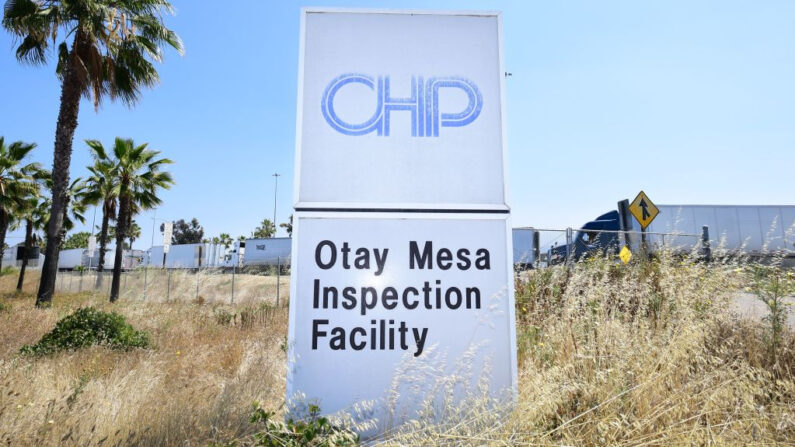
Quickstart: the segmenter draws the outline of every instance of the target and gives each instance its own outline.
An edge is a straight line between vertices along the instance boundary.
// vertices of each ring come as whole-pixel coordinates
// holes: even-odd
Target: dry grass
[[[517,281],[518,342],[521,361],[518,403],[508,411],[500,412],[483,399],[474,401],[466,408],[432,414],[431,418],[415,421],[409,428],[386,439],[392,444],[453,445],[702,445],[792,444],[795,440],[795,337],[790,331],[784,335],[785,345],[774,360],[769,355],[766,330],[760,321],[739,321],[728,311],[730,295],[749,281],[748,275],[734,266],[698,264],[666,257],[661,261],[624,266],[603,260],[589,260],[569,270],[563,267],[532,272]]]
[[[520,361],[519,399],[513,408],[498,412],[489,400],[474,398],[465,404],[412,422],[402,431],[377,441],[405,445],[685,445],[791,444],[795,436],[795,337],[788,330],[776,359],[770,358],[763,323],[737,320],[730,314],[729,296],[748,282],[747,275],[728,265],[706,265],[668,258],[658,262],[623,266],[601,260],[587,261],[570,270],[558,268],[530,272],[517,281],[517,332]],[[33,309],[34,273],[26,295],[6,294],[0,321],[0,442],[15,445],[205,445],[211,441],[245,437],[253,429],[247,420],[253,400],[260,401],[265,408],[278,409],[284,397],[286,309],[260,305],[273,299],[273,292],[232,305],[223,299],[195,298],[195,276],[186,273],[168,301],[152,292],[145,301],[129,291],[116,306],[106,305],[104,296],[94,292],[58,295],[52,310]],[[34,359],[17,356],[18,347],[37,341],[59,318],[79,306],[89,304],[123,313],[135,327],[152,333],[155,349],[121,352],[97,348]],[[14,289],[16,276],[0,276],[0,292]],[[282,295],[286,295],[288,280],[283,278]]]
[[[275,308],[247,302],[232,305],[180,298],[154,304],[149,300],[123,299],[115,305],[106,304],[106,296],[93,292],[57,295],[52,309],[40,310],[33,307],[33,294],[38,274],[31,274],[24,295],[8,294],[2,299],[8,309],[0,314],[0,443],[12,445],[206,445],[211,439],[227,439],[244,435],[252,431],[248,419],[252,402],[258,400],[274,408],[279,407],[284,395],[285,354],[282,349],[287,327],[287,308]],[[134,327],[148,331],[152,335],[155,349],[119,352],[99,347],[34,359],[15,355],[22,345],[35,342],[55,325],[56,320],[85,304],[122,313]],[[7,291],[16,286],[16,275],[0,276],[0,290]]]

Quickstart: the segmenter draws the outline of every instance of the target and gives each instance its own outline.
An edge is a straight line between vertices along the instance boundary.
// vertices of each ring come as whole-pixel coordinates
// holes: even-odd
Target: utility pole
[[[277,229],[276,216],[276,210],[277,194],[278,182],[278,178],[281,174],[275,173],[273,175],[275,180],[274,189],[274,209],[273,218],[274,230],[274,234],[273,236],[275,237]]]

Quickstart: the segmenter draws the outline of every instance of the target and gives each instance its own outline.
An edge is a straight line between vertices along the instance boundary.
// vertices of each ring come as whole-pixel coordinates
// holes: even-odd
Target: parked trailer
[[[646,241],[649,251],[653,252],[663,247],[684,252],[700,247],[702,227],[707,225],[711,247],[716,254],[731,255],[744,254],[754,256],[768,256],[777,255],[791,257],[795,254],[795,206],[736,205],[658,205],[660,212],[646,230]],[[570,255],[574,261],[595,253],[616,253],[624,243],[623,237],[615,232],[621,229],[619,211],[611,211],[587,223],[576,234],[569,248]],[[552,264],[563,262],[566,258],[566,244],[550,248],[548,258]],[[641,247],[641,235],[631,232],[628,236],[630,248]],[[633,217],[629,217],[629,231],[640,232],[640,226]]]
[[[536,263],[538,257],[539,237],[539,233],[532,228],[512,228],[513,250],[513,262],[515,267],[522,269],[532,268]]]
[[[168,252],[164,258],[164,247],[161,245],[152,247],[148,251],[145,263],[146,266],[182,269],[191,269],[207,267],[207,260],[209,244],[199,243],[187,244],[171,245]]]
[[[277,265],[277,263],[281,265],[286,265],[290,264],[291,248],[292,242],[292,238],[258,238],[256,239],[247,239],[245,242],[242,259],[243,266]]]
[[[60,250],[58,258],[58,270],[73,270],[77,268],[85,266],[84,262],[84,258],[86,258],[87,249],[83,248],[77,248],[73,249]]]
[[[131,250],[127,249],[123,251],[122,264],[122,270],[132,270],[142,265],[146,257],[146,252],[142,250]],[[105,254],[103,269],[105,271],[109,271],[113,269],[115,260],[115,247],[108,247]],[[90,261],[86,250],[83,261],[83,266],[92,270],[97,270],[99,262],[99,249],[96,249],[93,256]]]
[[[792,255],[795,248],[795,206],[753,206],[689,205],[659,205],[660,213],[646,230],[650,233],[670,233],[701,234],[703,225],[708,227],[710,244],[713,250],[729,254],[744,254],[759,256],[775,254]],[[647,244],[653,247],[666,247],[683,250],[693,247],[694,241],[692,237],[649,234],[647,238]],[[632,219],[632,231],[641,231],[636,220]],[[634,237],[635,243],[640,243],[639,234]]]

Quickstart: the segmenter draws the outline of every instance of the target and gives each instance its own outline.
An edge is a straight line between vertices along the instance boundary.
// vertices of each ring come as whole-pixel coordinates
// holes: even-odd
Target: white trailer
[[[122,266],[122,270],[132,270],[144,264],[147,253],[142,250],[132,250],[126,249],[123,251]],[[115,247],[108,246],[106,250],[103,267],[103,271],[108,271],[113,269],[115,261]],[[99,250],[97,247],[92,258],[89,263],[87,251],[84,257],[83,263],[84,267],[94,270],[98,269],[99,259]]]
[[[258,238],[256,239],[247,239],[244,246],[242,262],[244,266],[269,265],[290,265],[291,248],[292,242],[291,238]]]
[[[713,250],[719,253],[734,254],[743,253],[755,256],[776,254],[791,255],[795,252],[795,206],[785,206],[747,205],[743,206],[721,205],[658,205],[660,213],[645,231],[652,233],[679,233],[693,235],[701,235],[703,225],[708,227],[710,243]],[[648,234],[646,242],[654,247],[665,246],[676,249],[685,250],[693,247],[700,243],[700,239],[689,236],[675,236]],[[640,230],[637,220],[632,218],[632,229],[636,231]],[[635,236],[632,243],[639,243],[639,236]]]
[[[84,263],[87,259],[87,249],[83,248],[77,248],[73,249],[60,250],[58,258],[58,270],[72,270],[79,267],[84,267]]]
[[[152,247],[148,252],[146,258],[145,265],[152,267],[179,268],[191,269],[205,267],[207,266],[207,260],[209,244],[199,243],[187,244],[171,245],[164,259],[164,253],[162,245]]]
[[[527,268],[535,265],[538,245],[538,232],[531,228],[512,228],[513,250],[513,265],[521,268]]]

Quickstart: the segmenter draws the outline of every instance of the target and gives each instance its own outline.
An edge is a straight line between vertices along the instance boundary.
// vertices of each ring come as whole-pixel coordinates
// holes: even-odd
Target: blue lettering
[[[439,137],[440,127],[463,127],[473,122],[480,114],[483,104],[483,98],[477,86],[470,80],[458,77],[433,77],[426,80],[422,77],[412,77],[410,97],[391,97],[391,85],[389,76],[380,76],[376,78],[362,74],[349,73],[340,76],[331,81],[324,91],[321,103],[321,110],[324,118],[331,127],[342,134],[353,136],[365,135],[374,132],[380,136],[390,136],[390,119],[393,112],[411,112],[411,136],[428,137]],[[334,101],[338,92],[345,86],[354,83],[363,84],[374,92],[375,112],[365,121],[358,123],[351,123],[341,118],[334,109]],[[445,87],[463,91],[468,99],[466,109],[456,112],[444,110],[440,105],[439,91]]]

